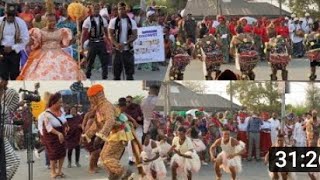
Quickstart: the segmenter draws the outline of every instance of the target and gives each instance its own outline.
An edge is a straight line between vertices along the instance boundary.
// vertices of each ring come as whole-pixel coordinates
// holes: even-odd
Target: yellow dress
[[[28,59],[26,64],[22,70],[17,80],[85,80],[85,75],[82,71],[78,66],[75,60],[68,54],[62,50],[63,47],[67,47],[72,39],[72,33],[70,29],[64,28],[51,32],[41,30],[37,28],[30,29],[30,37],[33,41],[33,45],[31,47],[31,52]]]

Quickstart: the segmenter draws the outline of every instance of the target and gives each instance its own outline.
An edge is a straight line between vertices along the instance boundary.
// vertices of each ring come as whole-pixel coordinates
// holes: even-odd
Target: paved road
[[[91,176],[87,173],[88,165],[88,154],[83,149],[81,156],[81,161],[82,167],[78,168],[74,167],[70,169],[66,167],[66,162],[65,167],[63,171],[66,175],[66,179],[71,180],[106,180],[107,176],[104,170],[100,170],[100,172]],[[267,167],[261,162],[243,162],[243,171],[238,178],[241,180],[269,180],[268,176]],[[49,179],[49,170],[46,169],[43,164],[44,164],[43,153],[40,159],[36,159],[34,166],[34,180],[45,180]],[[22,161],[17,173],[13,180],[28,180],[28,165],[26,164],[27,160],[26,155],[26,151],[19,151],[18,154],[22,157]],[[202,166],[200,172],[194,175],[194,179],[201,180],[213,180],[215,179],[211,164],[208,166]],[[299,172],[298,177],[299,180],[308,180],[307,175]],[[126,164],[127,160],[127,154],[126,152],[122,159],[122,163]],[[223,174],[223,180],[231,179],[229,175]],[[170,175],[169,174],[167,180],[170,180]],[[166,170],[169,170],[168,166]],[[136,178],[137,180],[140,178]]]
[[[288,67],[289,75],[289,80],[296,81],[309,81],[310,69],[309,64],[309,60],[307,59],[293,59],[290,63]],[[185,80],[204,80],[204,66],[202,62],[198,60],[193,60],[187,67],[185,72],[184,79]],[[265,61],[261,61],[257,66],[254,71],[256,75],[256,80],[270,80],[270,76],[271,70],[270,65]],[[226,64],[221,66],[221,70],[223,71],[224,70],[229,69],[237,73],[239,73],[239,72],[236,68],[234,63],[229,63],[231,64]],[[169,68],[170,70],[171,65],[169,65],[168,70],[166,74],[166,80],[168,80],[169,79],[168,74]],[[281,74],[279,70],[278,75],[278,79],[281,79]],[[320,72],[318,69],[318,79],[320,79]]]
[[[167,68],[168,67],[162,66],[160,66],[160,71],[148,71],[136,70],[135,72],[134,79],[137,80],[148,80],[159,81],[163,81],[164,79]],[[92,71],[92,75],[91,80],[101,80],[102,76],[101,75],[101,70],[98,70],[96,69]],[[108,80],[113,80],[113,75],[112,70],[113,69],[109,68],[109,75]]]

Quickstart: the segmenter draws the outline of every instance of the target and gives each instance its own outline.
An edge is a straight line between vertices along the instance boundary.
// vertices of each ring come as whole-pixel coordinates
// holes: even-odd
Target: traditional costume
[[[306,147],[306,132],[304,131],[303,122],[296,122],[294,127],[293,134],[293,138],[295,141],[295,145],[293,146],[298,147]]]
[[[18,79],[21,80],[78,80],[76,79],[85,80],[85,75],[79,68],[76,62],[69,54],[62,50],[63,47],[67,47],[72,39],[72,34],[70,29],[64,28],[56,30],[52,32],[46,31],[35,28],[30,30],[30,35],[34,42],[31,47],[32,51],[29,55],[29,58]]]
[[[244,113],[240,113],[238,120],[238,127],[237,140],[240,141],[245,142],[243,143],[248,144],[248,139],[247,132],[249,117],[248,119]],[[242,155],[243,158],[247,158],[247,150],[246,153]]]
[[[269,149],[272,145],[271,138],[271,122],[268,121],[267,114],[264,114],[264,120],[262,126],[261,124],[260,139],[260,143],[261,155],[264,157],[269,150]]]
[[[197,153],[196,153],[191,139],[187,137],[183,144],[180,144],[180,138],[175,136],[172,142],[172,146],[176,146],[175,147],[176,150],[181,152],[181,153],[192,157],[192,159],[185,158],[176,154],[172,157],[171,162],[171,166],[175,163],[178,165],[177,172],[178,177],[182,179],[187,179],[187,175],[189,171],[194,172],[194,173],[199,171],[201,166],[201,162],[199,157]]]
[[[7,17],[0,17],[0,39],[1,43],[0,48],[0,74],[6,77],[6,79],[15,80],[19,76],[20,70],[20,53],[24,52],[26,46],[29,41],[29,35],[27,26],[25,22],[20,18],[15,16],[16,12],[16,9],[14,5],[8,5],[7,10]],[[14,17],[14,22],[8,22],[7,19],[9,15]],[[5,52],[5,47],[11,48],[11,52]]]
[[[87,142],[90,142],[92,137],[95,135],[101,139],[106,142],[101,152],[100,157],[106,170],[109,172],[109,179],[128,178],[131,174],[131,172],[123,167],[120,162],[120,160],[125,150],[127,143],[135,138],[130,128],[127,124],[127,119],[125,115],[120,113],[106,98],[103,92],[103,87],[100,85],[95,85],[88,89],[87,95],[91,100],[92,106],[96,113],[96,120],[82,137],[85,137]],[[134,151],[137,161],[140,153],[139,154],[140,147],[136,147],[133,142]],[[141,163],[136,166],[141,167]]]
[[[239,145],[238,145],[234,147],[231,144],[231,140],[232,138],[230,137],[228,142],[225,144],[223,143],[224,141],[222,137],[221,142],[221,147],[222,151],[217,157],[217,159],[221,158],[222,159],[222,163],[220,167],[221,168],[226,172],[231,174],[230,167],[234,167],[236,171],[236,173],[240,173],[242,170],[241,156],[236,156],[231,159],[228,158],[228,155],[234,154],[240,152],[245,148],[245,144],[241,141],[239,141]]]
[[[144,162],[143,165],[144,172],[146,173],[146,177],[148,180],[152,180],[155,178],[153,178],[151,170],[155,172],[156,172],[156,179],[159,180],[164,180],[166,176],[167,172],[164,162],[160,155],[160,148],[157,144],[157,147],[153,149],[151,145],[153,141],[151,139],[148,145],[143,145],[143,152],[141,152],[141,157],[143,161],[147,159],[149,160],[155,158],[158,154],[159,156],[156,160],[149,162]],[[155,142],[154,142],[154,143],[158,144]]]

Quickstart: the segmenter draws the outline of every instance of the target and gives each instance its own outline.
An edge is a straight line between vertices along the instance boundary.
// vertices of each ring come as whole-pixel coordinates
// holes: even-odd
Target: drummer
[[[320,33],[319,26],[319,22],[317,21],[315,22],[314,22],[312,27],[312,32],[307,36],[306,43],[308,50],[310,50],[320,48],[320,45],[318,44],[311,45],[312,41],[314,41],[317,39],[315,38],[320,38],[320,37],[317,37],[316,34]],[[317,61],[310,61],[311,74],[310,74],[309,78],[312,82],[313,81],[317,78],[316,71],[316,67],[319,66],[320,66],[320,59],[315,60]]]

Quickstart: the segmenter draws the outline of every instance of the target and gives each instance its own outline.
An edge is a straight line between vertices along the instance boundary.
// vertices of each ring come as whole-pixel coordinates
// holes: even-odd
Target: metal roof
[[[165,102],[165,98],[169,98],[171,109],[172,110],[176,111],[177,110],[189,110],[191,109],[205,107],[203,108],[207,111],[215,112],[219,111],[230,110],[231,101],[228,100],[218,95],[214,94],[198,94],[190,90],[184,86],[178,83],[174,82],[170,82],[170,93],[168,97],[165,97],[165,93],[166,89],[163,84],[160,91],[160,92],[158,101],[156,109],[160,111],[163,110]],[[234,110],[238,110],[242,107],[238,105],[234,103],[233,103],[233,106]]]
[[[263,2],[254,2],[242,0],[233,0],[230,2],[223,2],[222,5],[222,14],[228,16],[279,16],[280,14],[280,9],[277,7],[269,3]],[[194,16],[216,16],[217,14],[217,7],[216,0],[188,0],[185,10],[187,15],[188,14],[190,13]],[[282,10],[282,15],[290,15],[290,13],[284,10]]]

